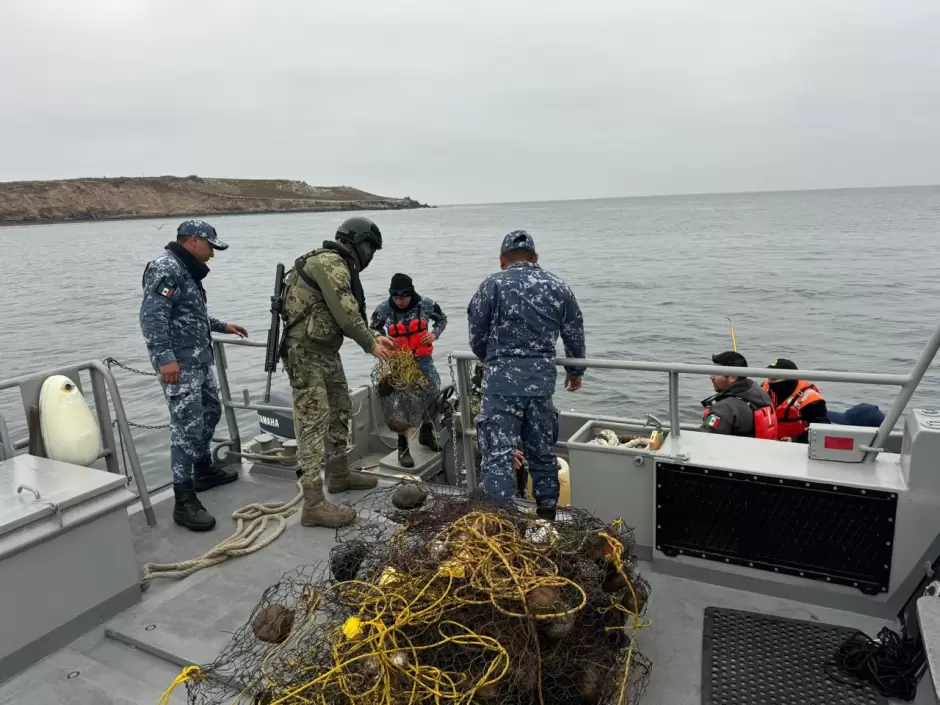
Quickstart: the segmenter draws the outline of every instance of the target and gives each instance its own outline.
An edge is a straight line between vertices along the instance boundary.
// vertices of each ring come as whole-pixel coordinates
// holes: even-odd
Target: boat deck
[[[185,665],[211,663],[229,642],[232,633],[245,622],[263,592],[285,572],[326,559],[335,539],[333,530],[300,527],[298,513],[288,519],[288,529],[274,543],[256,553],[209,567],[181,581],[154,580],[141,603],[0,686],[0,705],[29,704],[115,705],[154,704]],[[641,563],[640,570],[652,587],[647,616],[653,623],[638,636],[639,649],[653,661],[652,679],[642,702],[651,705],[701,705],[702,632],[704,611],[709,606],[727,607],[857,628],[873,636],[885,624],[876,619],[748,592],[657,574],[654,564]],[[201,494],[203,502],[219,520],[215,529],[204,534],[193,534],[172,523],[172,498],[158,495],[153,498],[159,524],[149,528],[139,512],[130,516],[138,562],[172,562],[196,557],[229,535],[235,526],[228,518],[233,510],[253,502],[287,501],[296,495],[296,485],[288,481],[250,475],[243,471],[241,481]],[[929,673],[918,690],[917,705],[933,703]],[[185,687],[175,689],[170,703],[186,703]],[[352,502],[368,493],[347,493],[335,499]]]

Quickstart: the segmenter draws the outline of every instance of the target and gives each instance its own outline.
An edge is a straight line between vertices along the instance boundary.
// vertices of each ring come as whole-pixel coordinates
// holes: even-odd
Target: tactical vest
[[[283,324],[282,339],[279,357],[285,358],[286,354],[286,342],[291,331],[297,326],[307,321],[315,308],[319,304],[326,305],[321,293],[318,298],[313,292],[320,293],[320,288],[315,281],[306,274],[303,270],[309,258],[327,251],[323,248],[318,248],[296,259],[293,268],[285,274],[281,295],[281,316]],[[292,298],[302,298],[304,305],[300,311],[291,310]],[[294,292],[295,286],[306,292],[306,296],[298,292]]]

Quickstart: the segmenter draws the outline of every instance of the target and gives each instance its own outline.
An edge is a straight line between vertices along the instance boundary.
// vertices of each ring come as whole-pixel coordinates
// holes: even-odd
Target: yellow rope
[[[208,677],[201,673],[199,666],[191,665],[184,669],[180,675],[178,676],[164,693],[158,701],[157,705],[169,705],[171,695],[176,687],[188,681],[194,681]]]
[[[630,624],[615,628],[605,627],[605,632],[614,629],[632,629],[632,634],[625,664],[624,673],[621,679],[617,704],[621,705],[625,702],[627,686],[635,647],[636,633],[639,629],[652,625],[651,620],[640,624],[639,617],[639,602],[632,582],[623,568],[623,545],[609,533],[601,531],[600,536],[606,540],[611,551],[608,561],[613,564],[619,575],[623,577],[632,597],[633,610],[627,608],[620,602],[611,597],[611,607],[628,615],[630,619]],[[622,520],[616,520],[613,528],[617,530],[623,526]]]
[[[391,387],[398,390],[424,389],[427,385],[427,379],[418,365],[415,355],[409,350],[402,348],[397,348],[389,353],[387,358],[379,361],[379,371],[380,379],[388,382]]]

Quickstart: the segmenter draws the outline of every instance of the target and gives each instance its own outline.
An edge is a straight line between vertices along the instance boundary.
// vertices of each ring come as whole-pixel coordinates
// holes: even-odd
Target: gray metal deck
[[[293,568],[326,558],[335,538],[332,530],[300,527],[297,514],[289,519],[286,533],[261,551],[205,569],[182,581],[154,580],[140,603],[0,685],[0,704],[60,705],[154,704],[185,665],[210,663],[228,643],[234,630],[245,623],[264,590]],[[724,570],[725,583],[705,582],[715,567],[697,566],[677,578],[675,560],[659,557],[639,565],[652,590],[646,617],[652,624],[638,635],[638,647],[653,663],[651,682],[641,702],[650,705],[700,705],[704,612],[707,607],[724,607],[853,627],[873,636],[885,625],[897,630],[899,625],[830,607],[858,609],[860,596],[829,603],[829,608],[761,593],[761,579],[744,580],[740,570]],[[202,500],[218,520],[213,532],[193,534],[172,523],[172,499],[168,491],[154,497],[152,511],[144,494],[141,511],[131,510],[133,545],[138,564],[163,563],[198,557],[234,531],[231,511],[252,503],[291,499],[297,493],[294,481],[243,472],[241,481],[201,494]],[[877,486],[919,491],[902,515],[910,526],[899,534],[897,557],[909,571],[912,557],[921,555],[913,540],[930,543],[937,496],[934,467],[925,461],[901,475],[875,460],[940,344],[939,326],[910,375],[800,371],[813,379],[901,386],[901,392],[867,453],[865,471],[878,480]],[[669,377],[670,431],[679,437],[678,376],[743,372],[766,377],[770,370],[643,362],[587,360],[588,367],[665,372]],[[394,450],[371,440],[376,428],[368,406],[359,405],[352,426],[352,442],[358,453],[367,455],[363,464],[395,469]],[[290,411],[279,407],[232,401],[224,366],[224,344],[264,347],[256,341],[215,339],[229,435],[228,445],[241,449],[234,409]],[[121,436],[133,444],[113,377],[103,364],[93,361],[66,370],[89,369],[96,403],[112,396]],[[739,451],[748,452],[747,443],[709,451],[714,439],[691,439],[703,456],[722,468]],[[852,466],[825,468],[825,481],[852,485]],[[935,705],[935,687],[928,674],[920,684],[915,705]],[[467,486],[477,485],[471,444],[461,444]],[[469,389],[468,353],[455,353],[460,388]],[[112,436],[104,439],[103,457],[112,472],[117,472],[117,447]],[[11,440],[0,422],[0,451],[5,455],[25,445]],[[0,388],[34,384],[42,374],[0,382]],[[144,486],[135,452],[131,452],[129,464],[138,486]],[[940,438],[928,438],[921,456],[934,456]],[[469,396],[459,396],[461,419],[470,419]],[[794,456],[788,466],[801,467],[797,449],[773,449]],[[353,502],[367,493],[347,493],[333,500]],[[185,703],[185,688],[178,688],[170,702]],[[591,501],[574,499],[577,504],[591,510]],[[102,418],[102,430],[110,429],[110,418]],[[770,446],[753,447],[755,457]],[[772,373],[785,378],[791,375],[785,370]],[[358,400],[366,397],[364,390],[356,390]],[[858,486],[867,487],[871,478],[867,477]]]
[[[288,570],[326,558],[333,543],[333,530],[301,527],[297,514],[288,520],[288,530],[275,543],[259,552],[202,571],[182,581],[156,580],[138,605],[0,686],[0,705],[27,703],[34,705],[109,705],[154,704],[185,665],[211,662],[229,641],[231,632],[245,621],[264,590]],[[654,564],[642,563],[640,569],[653,587],[647,616],[653,623],[639,634],[639,649],[653,661],[652,681],[642,702],[651,705],[700,705],[701,644],[704,609],[709,606],[729,607],[859,628],[873,636],[884,624],[877,619],[656,573]],[[202,494],[204,503],[218,516],[218,528],[204,535],[193,534],[171,523],[172,500],[154,502],[159,524],[149,528],[140,513],[131,517],[136,548],[141,561],[167,562],[197,556],[228,535],[234,523],[225,519],[228,512],[251,502],[289,499],[295,494],[295,484],[281,480],[244,475],[240,481]],[[918,693],[917,705],[933,703],[928,675]],[[184,687],[177,690],[170,702],[184,704]],[[366,493],[347,493],[334,499],[354,501]]]

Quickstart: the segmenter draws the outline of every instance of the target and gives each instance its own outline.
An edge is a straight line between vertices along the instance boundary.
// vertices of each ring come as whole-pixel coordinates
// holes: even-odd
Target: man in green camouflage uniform
[[[331,442],[331,452],[325,462],[329,493],[374,488],[378,478],[350,471],[346,451],[351,402],[339,350],[346,336],[353,339],[364,351],[382,359],[396,346],[391,340],[370,329],[366,320],[364,295],[359,275],[382,245],[381,231],[370,219],[353,216],[338,228],[334,241],[325,241],[321,247],[298,258],[285,280],[283,311],[285,325],[282,355],[292,388],[294,417],[304,501],[301,523],[305,526],[341,527],[353,523],[356,515],[353,508],[331,504],[324,495],[320,471],[324,462],[326,438]]]

